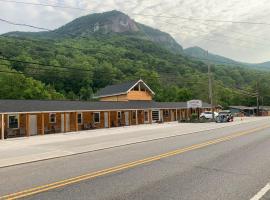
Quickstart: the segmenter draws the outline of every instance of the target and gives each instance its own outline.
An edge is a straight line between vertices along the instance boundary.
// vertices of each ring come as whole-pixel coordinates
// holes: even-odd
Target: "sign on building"
[[[191,100],[187,102],[187,108],[201,108],[202,106],[202,101],[200,100]]]

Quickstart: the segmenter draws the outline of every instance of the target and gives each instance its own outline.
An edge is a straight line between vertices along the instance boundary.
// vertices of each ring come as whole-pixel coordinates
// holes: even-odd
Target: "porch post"
[[[129,124],[131,127],[132,123],[132,111],[128,111],[129,115]]]
[[[110,111],[108,111],[108,128],[112,127],[111,126],[111,122]]]
[[[41,113],[41,135],[44,135],[45,134],[44,127],[44,113]]]
[[[175,114],[176,113],[175,117],[175,121],[178,121],[178,110],[176,108],[175,112],[176,110]]]
[[[75,130],[77,133],[78,129],[78,116],[76,111],[75,113]]]
[[[64,113],[64,133],[68,132],[67,131],[67,127],[66,129],[67,126],[66,119],[66,113]]]
[[[25,124],[26,122],[25,128],[26,126],[26,136],[29,137],[30,136],[29,127],[29,120],[30,122],[29,118],[29,114],[26,114],[26,120]]]
[[[1,114],[1,139],[4,140],[4,133],[5,127],[4,118],[4,114]]]
[[[138,113],[136,109],[136,125],[138,125]]]

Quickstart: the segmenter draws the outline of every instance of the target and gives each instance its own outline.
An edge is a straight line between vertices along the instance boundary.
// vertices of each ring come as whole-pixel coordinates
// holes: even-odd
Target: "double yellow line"
[[[245,135],[259,131],[270,127],[269,125],[253,129],[246,131],[238,132],[230,135],[198,144],[190,146],[185,148],[179,149],[162,154],[155,156],[149,157],[144,159],[131,162],[120,165],[110,168],[102,170],[71,178],[60,181],[45,185],[36,187],[19,192],[7,195],[0,197],[0,200],[7,199],[11,200],[25,197],[44,192],[62,187],[72,184],[80,182],[86,180],[116,172],[134,167],[155,161],[165,158],[184,153],[189,151],[198,149],[223,142]]]

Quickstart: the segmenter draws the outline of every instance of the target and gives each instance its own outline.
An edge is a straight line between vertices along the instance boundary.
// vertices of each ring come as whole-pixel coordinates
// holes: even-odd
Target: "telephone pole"
[[[259,116],[259,106],[260,108],[259,103],[259,93],[258,80],[256,83],[256,89],[257,103],[257,116]]]
[[[212,117],[213,121],[215,117],[214,113],[213,100],[213,90],[212,81],[211,66],[209,62],[207,62],[208,66],[208,74],[209,90],[209,98],[211,106]],[[208,56],[208,50],[207,52],[207,58]]]

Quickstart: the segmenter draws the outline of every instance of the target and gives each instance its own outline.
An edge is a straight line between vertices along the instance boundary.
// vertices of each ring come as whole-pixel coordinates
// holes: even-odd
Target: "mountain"
[[[184,49],[184,54],[192,58],[200,60],[209,62],[214,64],[233,65],[247,67],[255,69],[264,70],[270,70],[270,62],[261,63],[255,64],[240,62],[222,56],[207,52],[207,51],[199,47],[195,46],[196,47],[192,47]]]
[[[52,38],[57,39],[65,37],[82,37],[96,36],[102,34],[105,36],[116,34],[124,34],[134,38],[139,38],[152,41],[159,45],[160,45],[174,53],[181,53],[183,50],[182,46],[177,43],[169,34],[161,31],[142,24],[136,22],[127,15],[121,12],[115,10],[107,12],[91,14],[78,18],[63,26],[53,31],[48,31],[35,33],[31,32],[12,32],[5,34],[6,36],[21,37],[35,37]]]
[[[203,49],[199,47],[195,46],[196,47],[192,47],[184,49],[184,53],[189,56],[195,58],[204,60],[208,61],[209,60],[214,63],[218,64],[222,63],[227,64],[239,64],[239,63],[231,59],[225,57],[210,53]]]
[[[202,59],[205,52],[197,47],[192,56],[188,56],[192,49],[183,51],[181,46],[168,34],[136,22],[124,14],[117,11],[103,13],[88,15],[77,19],[53,31],[31,33],[13,32],[0,36],[0,67],[8,66],[6,70],[11,70],[12,74],[5,76],[9,71],[0,73],[0,81],[5,79],[0,90],[1,98],[22,98],[26,99],[47,98],[58,98],[90,100],[93,93],[108,85],[141,78],[156,92],[155,101],[186,101],[192,99],[200,99],[208,102],[208,79],[207,66]],[[212,69],[214,77],[214,97],[215,103],[225,106],[232,105],[256,105],[256,98],[243,96],[242,90],[257,91],[256,79],[264,84],[257,84],[261,93],[270,97],[270,72],[266,72],[247,68],[234,64],[227,65],[213,65]],[[210,54],[212,59],[226,59],[219,56]],[[270,104],[270,98],[264,98],[264,105]],[[16,72],[24,75],[22,79],[15,77]],[[25,84],[24,79],[29,80],[29,84]],[[193,57],[202,56],[201,60]]]
[[[254,68],[259,69],[270,70],[270,61],[268,62],[267,62],[256,64],[244,63],[247,65]]]

